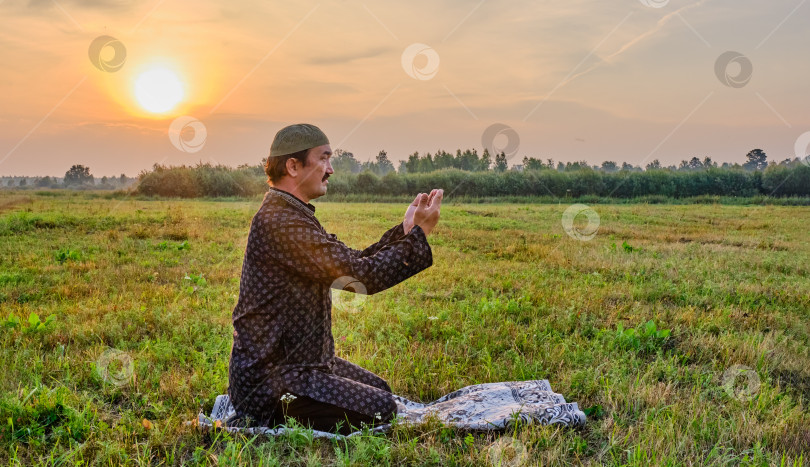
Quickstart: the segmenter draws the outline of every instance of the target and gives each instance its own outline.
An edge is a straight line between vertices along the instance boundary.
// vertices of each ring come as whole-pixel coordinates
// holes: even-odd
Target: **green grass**
[[[533,465],[594,463],[613,465],[801,465],[809,463],[810,429],[810,246],[807,232],[810,207],[657,204],[593,205],[602,223],[593,241],[577,241],[566,234],[560,221],[567,204],[456,204],[446,201],[439,226],[430,238],[435,265],[417,276],[367,300],[361,313],[334,311],[336,354],[384,376],[396,393],[426,402],[471,383],[548,378],[554,389],[589,412],[585,428],[523,427],[501,436],[454,431],[434,422],[418,427],[396,427],[392,433],[339,441],[313,440],[305,429],[283,438],[253,438],[223,433],[200,433],[185,425],[226,391],[229,352],[232,341],[231,311],[235,305],[249,222],[261,201],[160,200],[114,199],[79,193],[52,194],[1,192],[0,203],[0,461],[7,464],[85,464],[363,465],[368,464],[491,465],[502,447]],[[406,205],[316,202],[317,214],[326,229],[354,248],[364,248],[400,220]],[[724,380],[738,365],[753,369],[736,379]],[[759,387],[745,386],[747,376],[759,381]]]

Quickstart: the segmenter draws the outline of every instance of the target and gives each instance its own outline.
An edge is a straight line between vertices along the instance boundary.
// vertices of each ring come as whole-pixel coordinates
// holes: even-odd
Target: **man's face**
[[[326,180],[334,171],[331,165],[330,159],[332,154],[331,147],[327,144],[310,149],[308,156],[306,168],[299,166],[299,175],[298,182],[300,191],[310,199],[315,199],[326,194],[328,182]]]

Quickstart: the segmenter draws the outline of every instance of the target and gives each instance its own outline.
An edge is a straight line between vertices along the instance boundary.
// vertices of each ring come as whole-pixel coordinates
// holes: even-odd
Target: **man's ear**
[[[298,172],[298,166],[296,165],[298,161],[295,157],[291,157],[287,159],[285,163],[287,174],[293,177],[296,177]]]

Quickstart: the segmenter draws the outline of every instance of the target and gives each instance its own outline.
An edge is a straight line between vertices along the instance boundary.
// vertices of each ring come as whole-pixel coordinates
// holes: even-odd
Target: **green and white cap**
[[[313,125],[304,123],[300,123],[287,126],[278,131],[272,143],[269,157],[276,157],[291,154],[300,151],[324,145],[329,144],[328,138],[319,128]]]

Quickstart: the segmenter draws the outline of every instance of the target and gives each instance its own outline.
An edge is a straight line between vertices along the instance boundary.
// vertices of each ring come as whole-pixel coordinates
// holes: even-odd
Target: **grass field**
[[[226,391],[234,306],[249,223],[261,200],[221,202],[200,200],[162,201],[104,199],[78,193],[45,194],[4,192],[0,196],[0,442],[0,461],[9,464],[160,464],[285,465],[354,464],[487,465],[498,462],[496,446],[512,446],[500,461],[509,466],[513,449],[525,464],[692,465],[810,465],[810,278],[809,207],[692,205],[594,205],[600,227],[590,242],[568,236],[561,223],[567,204],[456,204],[445,198],[441,222],[430,239],[435,265],[406,282],[368,298],[360,312],[334,311],[336,354],[384,376],[396,393],[426,402],[466,385],[505,380],[548,379],[556,391],[588,411],[585,428],[523,427],[502,436],[456,432],[435,423],[416,428],[396,427],[391,434],[338,441],[312,440],[304,429],[278,440],[198,432],[183,423],[211,410],[215,396]],[[349,246],[362,249],[402,219],[406,205],[315,202],[321,223]]]

